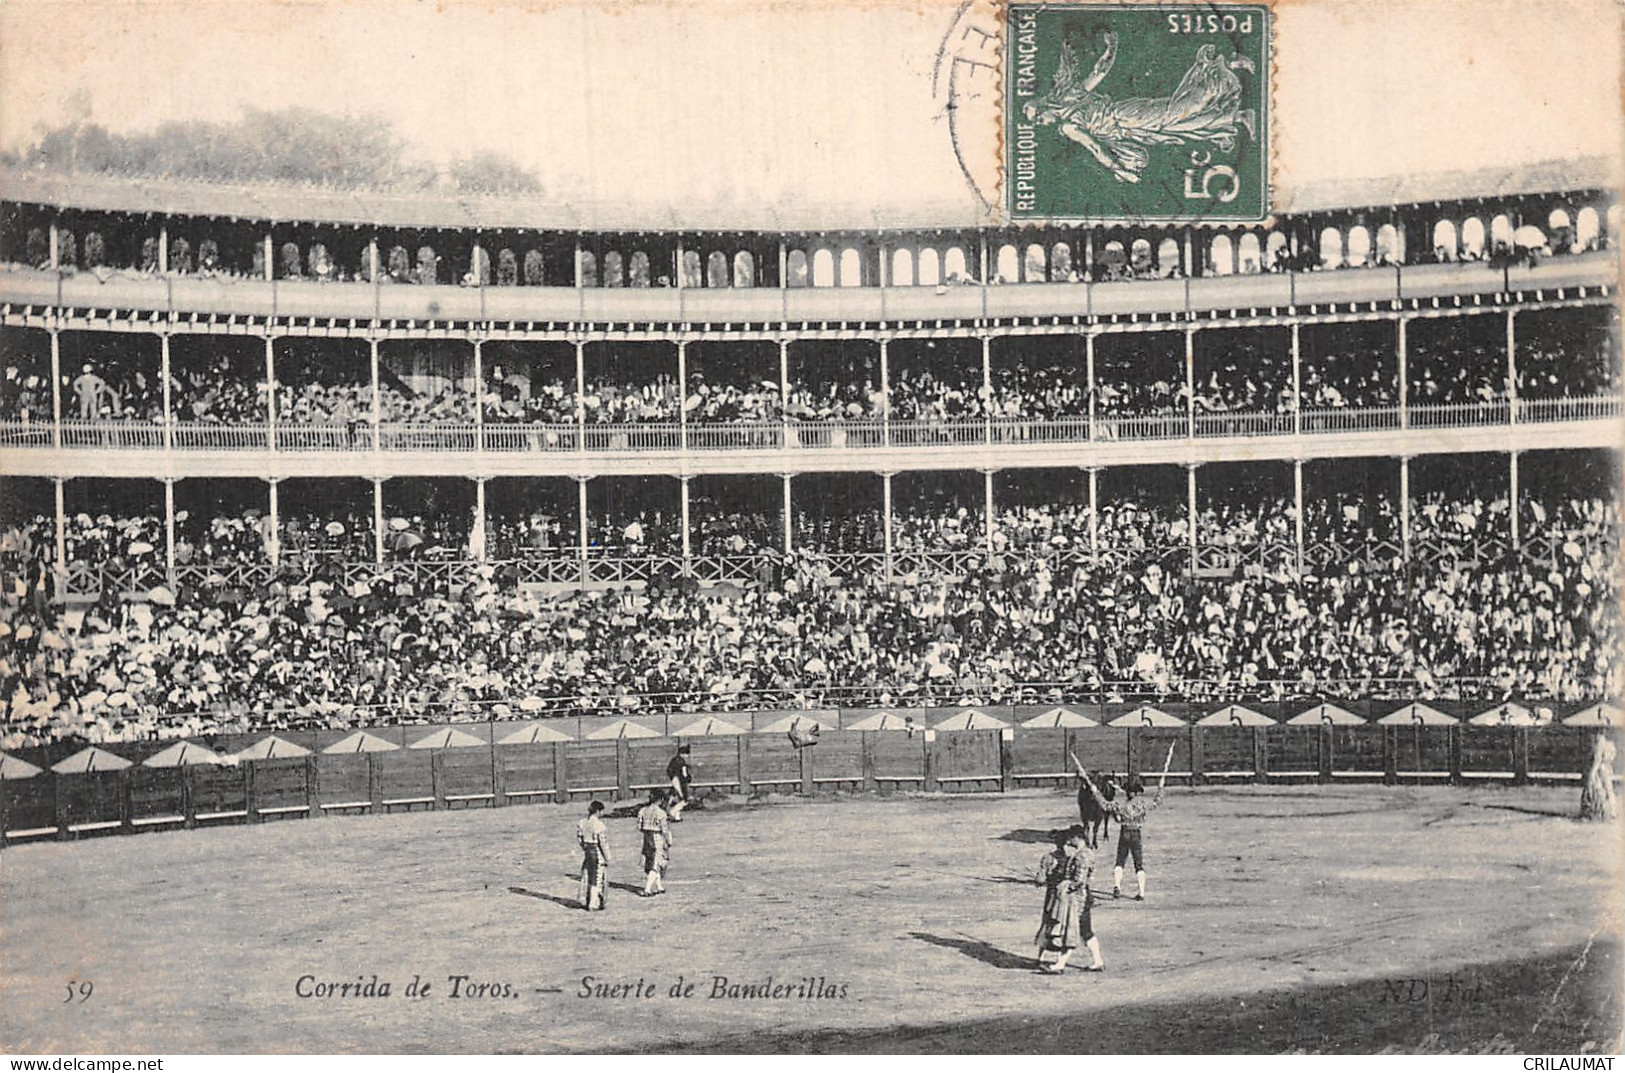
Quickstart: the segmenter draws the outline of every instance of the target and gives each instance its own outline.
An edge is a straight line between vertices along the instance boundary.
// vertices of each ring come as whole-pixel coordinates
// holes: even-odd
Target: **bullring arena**
[[[1267,226],[980,226],[878,231],[860,221],[692,216],[659,230],[521,198],[457,201],[8,174],[0,230],[3,691],[0,1043],[20,1051],[1572,1051],[1620,1047],[1618,825],[1577,822],[1580,788],[1620,738],[1618,202],[1598,161],[1290,191]],[[1093,875],[1106,972],[1034,973],[1038,857],[1077,819],[1072,756],[1097,773],[1167,775],[1166,800],[1147,823],[1148,900],[1111,899],[1108,856]],[[669,896],[642,899],[633,809],[689,744],[699,804],[676,826]],[[578,910],[576,828],[593,798],[610,805],[607,911]]]

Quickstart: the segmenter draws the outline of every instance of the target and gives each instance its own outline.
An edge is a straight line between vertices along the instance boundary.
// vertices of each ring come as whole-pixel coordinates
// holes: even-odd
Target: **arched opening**
[[[1514,233],[1514,244],[1517,248],[1541,251],[1547,253],[1551,252],[1552,243],[1547,234],[1540,228],[1532,224],[1525,224],[1517,228]]]
[[[1491,246],[1492,250],[1498,248],[1511,248],[1515,242],[1514,229],[1509,216],[1503,213],[1493,218],[1490,230]]]
[[[798,249],[788,251],[786,258],[786,287],[797,288],[804,288],[809,286],[809,266],[806,252]]]
[[[1118,279],[1125,275],[1127,268],[1127,257],[1123,243],[1117,240],[1112,240],[1105,245],[1099,258],[1101,271],[1096,278],[1111,279]]]
[[[1456,229],[1454,223],[1448,220],[1440,220],[1434,226],[1432,236],[1433,249],[1435,260],[1440,262],[1455,261],[1459,252]]]
[[[703,270],[701,257],[698,251],[692,250],[684,250],[682,258],[682,266],[681,273],[683,286],[687,288],[700,288],[703,284]]]
[[[863,286],[862,258],[857,249],[848,247],[841,252],[839,284],[843,287],[859,287]]]
[[[892,254],[890,267],[891,277],[890,282],[892,286],[902,287],[913,286],[915,282],[914,269],[914,262],[912,252],[906,249],[896,249]]]
[[[921,249],[918,258],[918,270],[917,281],[920,286],[938,286],[942,281],[938,253],[934,248]]]
[[[1047,255],[1043,245],[1036,243],[1031,243],[1026,250],[1023,268],[1024,272],[1023,277],[1023,282],[1044,282],[1047,277]]]
[[[1289,259],[1290,243],[1285,233],[1277,231],[1271,231],[1268,236],[1265,243],[1266,270],[1274,271],[1285,268]]]
[[[598,281],[597,258],[591,251],[584,250],[579,252],[578,261],[578,271],[581,287],[598,287]],[[420,265],[422,259],[420,254]]]
[[[735,255],[733,263],[733,285],[737,288],[749,288],[756,286],[755,262],[754,255],[749,251],[738,251]]]
[[[728,287],[730,282],[730,272],[728,259],[726,255],[719,251],[714,251],[707,257],[706,272],[706,284],[707,288],[720,289]]]
[[[1238,245],[1238,254],[1241,272],[1252,274],[1256,274],[1262,271],[1263,267],[1259,236],[1254,232],[1246,232],[1240,239]]]
[[[1575,239],[1573,223],[1569,213],[1565,208],[1560,207],[1550,210],[1547,221],[1547,232],[1549,236],[1551,248],[1554,253],[1578,251],[1579,246]]]
[[[1218,234],[1213,239],[1210,246],[1209,263],[1209,268],[1212,274],[1218,276],[1233,274],[1232,245],[1230,237],[1225,234]]]
[[[1346,261],[1350,267],[1363,267],[1369,262],[1371,255],[1371,238],[1369,230],[1363,225],[1356,225],[1348,234],[1348,249]]]
[[[1017,251],[1014,245],[1004,244],[998,250],[996,262],[996,281],[1000,283],[1011,283],[1019,280],[1019,260]]]
[[[1158,244],[1157,251],[1158,275],[1162,278],[1172,278],[1181,271],[1181,265],[1180,246],[1177,240],[1170,236],[1165,238]]]
[[[1599,236],[1599,245],[1603,246],[1612,245],[1620,229],[1621,217],[1621,205],[1617,202],[1609,208],[1607,215],[1607,229],[1605,233]]]
[[[1595,208],[1587,206],[1578,212],[1576,219],[1575,248],[1581,251],[1595,248],[1599,245],[1600,233],[1600,224],[1599,215]]]
[[[610,288],[620,288],[625,285],[622,255],[617,251],[610,251],[603,256],[603,286]]]
[[[836,284],[834,255],[828,248],[821,248],[815,252],[812,259],[811,282],[813,287],[832,287]]]
[[[948,249],[944,255],[943,270],[945,280],[950,283],[963,281],[970,278],[967,268],[965,254],[962,248],[956,246]]]
[[[1401,236],[1396,226],[1390,222],[1378,228],[1376,239],[1376,263],[1380,265],[1400,264],[1404,262],[1405,253]]]
[[[1065,282],[1074,278],[1071,246],[1065,242],[1058,242],[1051,248],[1049,277],[1052,282]]]
[[[1340,268],[1344,263],[1342,235],[1336,228],[1328,226],[1322,230],[1319,239],[1319,253],[1322,266],[1326,268]]]
[[[643,251],[637,251],[630,257],[629,282],[630,286],[637,288],[647,288],[651,286],[650,261],[648,254]]]
[[[1153,270],[1153,261],[1152,248],[1148,239],[1140,238],[1132,242],[1129,253],[1131,267],[1135,275],[1140,276],[1150,275]]]
[[[1476,217],[1470,217],[1462,224],[1460,251],[1460,256],[1476,259],[1480,258],[1484,255],[1486,234],[1483,222]]]

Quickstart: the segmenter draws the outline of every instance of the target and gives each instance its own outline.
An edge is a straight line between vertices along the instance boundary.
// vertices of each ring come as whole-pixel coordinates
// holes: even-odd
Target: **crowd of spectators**
[[[1605,330],[1570,346],[1542,342],[1521,346],[1518,351],[1517,376],[1519,398],[1533,400],[1568,398],[1588,398],[1606,395],[1617,396],[1621,391],[1620,345],[1618,336]]]
[[[1470,545],[1506,522],[1506,503],[1424,496],[1412,518],[1417,551],[1407,569],[1393,550],[1301,570],[1289,556],[1238,556],[1234,569],[1189,573],[1155,552],[1188,539],[1187,521],[1152,505],[1116,504],[1098,519],[1105,559],[1038,553],[1087,543],[1087,513],[1079,507],[1022,507],[1001,516],[992,553],[974,511],[901,521],[895,529],[904,546],[960,548],[953,572],[915,564],[899,577],[850,569],[811,547],[780,556],[751,583],[705,587],[664,575],[642,590],[539,592],[516,587],[487,565],[459,588],[410,577],[347,581],[313,554],[305,569],[252,589],[199,585],[129,597],[105,589],[94,605],[53,605],[46,591],[55,542],[44,520],[15,527],[0,538],[0,686],[7,748],[71,735],[105,741],[217,731],[502,715],[524,698],[542,698],[543,709],[642,712],[678,707],[720,710],[747,704],[1038,702],[1136,689],[1206,698],[1400,690],[1419,694],[1574,698],[1619,695],[1622,672],[1615,561],[1620,523],[1615,504],[1589,499],[1528,509],[1527,524],[1555,550],[1548,558],[1503,554],[1465,564],[1447,548]],[[155,555],[155,519],[76,516],[70,541],[76,561],[115,563]],[[1203,545],[1283,542],[1294,522],[1283,506],[1271,502],[1204,510],[1196,523]],[[248,515],[182,524],[189,559],[254,554],[264,545],[264,518]],[[1313,540],[1386,532],[1393,507],[1367,501],[1316,505],[1306,522]],[[284,525],[284,555],[353,548],[365,518]],[[390,521],[391,559],[457,543],[415,517]]]
[[[885,406],[881,392],[872,382],[836,381],[816,388],[793,382],[783,397],[775,378],[744,384],[713,381],[693,371],[685,398],[668,372],[641,383],[594,381],[579,398],[573,382],[555,378],[536,385],[517,375],[487,383],[481,403],[486,422],[561,425],[675,424],[685,415],[690,424],[806,422],[879,420]],[[1183,364],[1164,355],[1120,355],[1098,367],[1094,408],[1102,419],[1184,415],[1192,404],[1197,414],[1287,413],[1293,406],[1292,366],[1287,350],[1261,335],[1253,343],[1229,341],[1221,351],[1198,354],[1192,391],[1185,383]],[[927,423],[1077,419],[1089,414],[1089,395],[1081,370],[1054,363],[994,362],[988,386],[977,369],[895,367],[889,402],[892,421]],[[1608,324],[1581,327],[1569,338],[1536,337],[1520,344],[1518,394],[1525,399],[1579,398],[1618,393],[1621,382],[1616,336]],[[1409,402],[1413,407],[1505,401],[1508,395],[1504,346],[1463,334],[1461,338],[1413,339],[1409,362]],[[1308,352],[1299,369],[1304,411],[1397,407],[1396,367],[1391,340]],[[195,363],[178,362],[172,374],[172,408],[180,422],[226,425],[263,424],[266,412],[265,381],[260,363],[217,356]],[[63,416],[70,419],[156,422],[163,418],[163,389],[157,370],[138,362],[90,362],[64,377]],[[361,427],[372,420],[375,399],[364,369],[347,378],[342,364],[309,363],[279,374],[276,403],[279,424]],[[458,382],[442,380],[416,391],[391,373],[379,387],[378,410],[383,424],[466,425],[473,421],[474,399]],[[50,376],[22,362],[8,365],[0,382],[0,418],[47,422],[51,409]]]

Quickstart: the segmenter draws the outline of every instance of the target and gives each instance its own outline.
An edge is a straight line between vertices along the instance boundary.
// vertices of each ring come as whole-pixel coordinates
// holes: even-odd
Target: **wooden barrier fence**
[[[786,734],[757,732],[713,737],[645,737],[510,744],[498,741],[507,724],[463,725],[483,739],[477,747],[408,748],[391,741],[386,751],[332,753],[313,748],[307,755],[173,768],[152,768],[139,763],[169,742],[105,747],[130,766],[68,775],[52,772],[0,782],[0,844],[24,840],[352,813],[482,807],[599,797],[623,802],[667,783],[665,768],[678,744],[689,744],[698,792],[811,794],[834,791],[1006,792],[1025,787],[1072,787],[1071,755],[1095,771],[1155,775],[1172,745],[1169,782],[1179,785],[1282,782],[1481,783],[1578,782],[1587,770],[1596,733],[1621,733],[1580,727],[1361,726],[1173,727],[879,731],[830,730],[814,745],[798,748]],[[424,727],[369,730],[401,742]],[[312,746],[335,732],[289,733]]]

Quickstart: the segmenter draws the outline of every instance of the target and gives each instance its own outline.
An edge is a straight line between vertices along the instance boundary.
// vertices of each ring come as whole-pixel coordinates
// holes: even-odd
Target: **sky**
[[[936,55],[958,12],[958,2],[731,0],[598,4],[389,0],[5,0],[0,7],[0,145],[16,149],[87,103],[93,120],[115,131],[140,131],[169,118],[232,119],[244,105],[295,105],[387,116],[423,157],[445,160],[471,149],[498,148],[534,169],[551,195],[666,206],[701,197],[883,206],[963,197],[965,186],[932,77]],[[1547,159],[1621,154],[1621,6],[1610,0],[1278,0],[1273,125],[1277,185],[1500,166]]]

